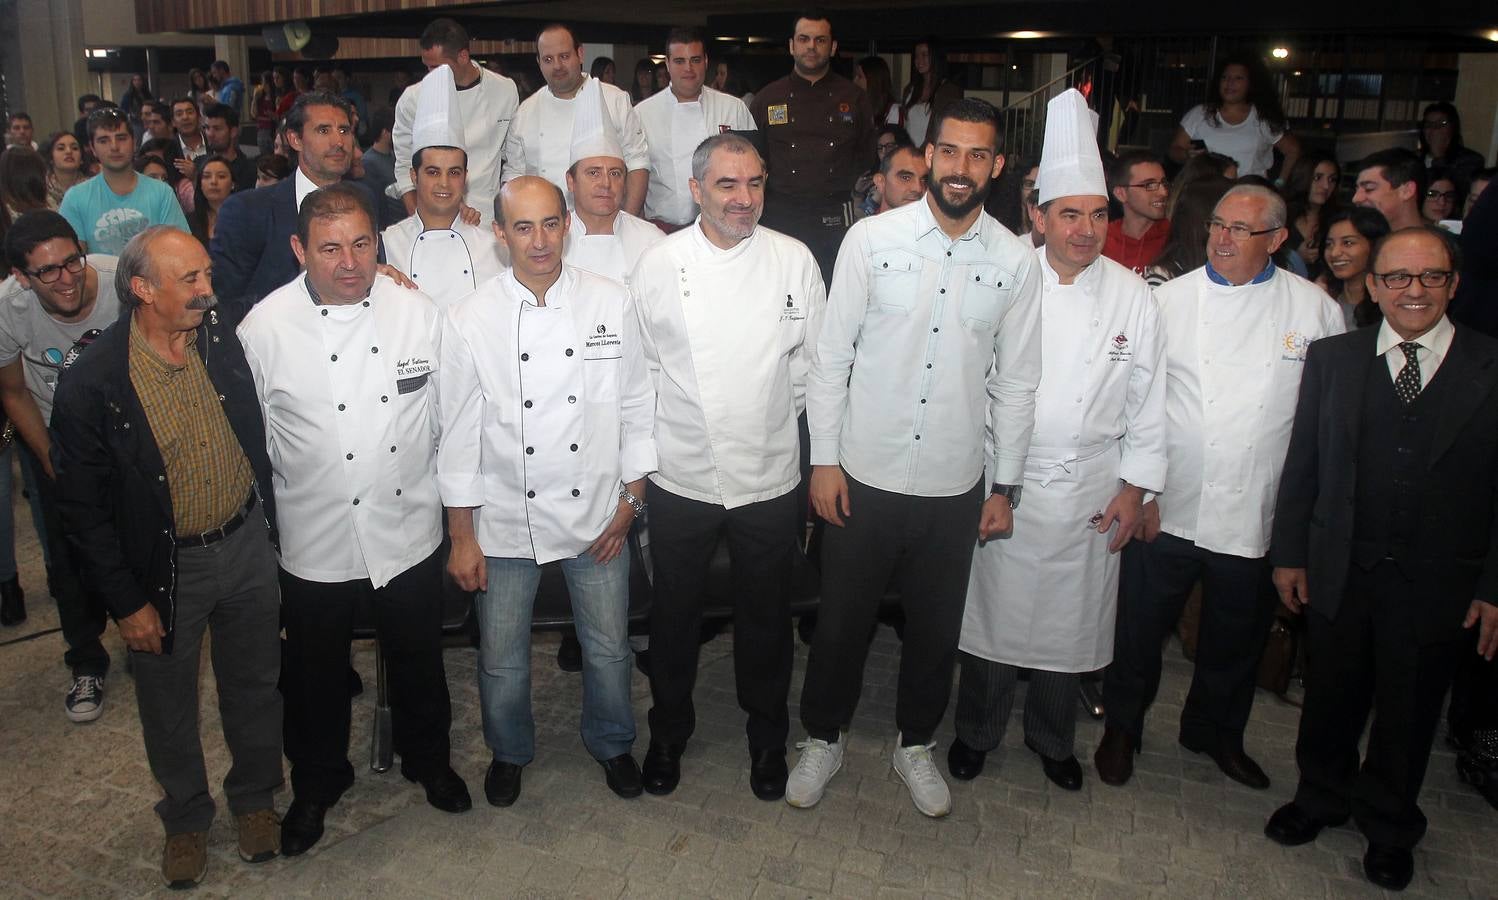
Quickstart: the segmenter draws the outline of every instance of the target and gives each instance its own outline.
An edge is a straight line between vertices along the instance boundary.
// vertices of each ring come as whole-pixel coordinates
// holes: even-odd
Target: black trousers
[[[851,721],[860,696],[869,640],[881,599],[892,577],[897,578],[905,620],[895,718],[905,746],[929,743],[947,708],[984,491],[982,482],[960,495],[949,497],[919,497],[880,490],[848,478],[851,513],[843,527],[826,528],[821,557],[821,602],[801,700],[801,720],[811,737],[834,742]]]
[[[1271,626],[1276,599],[1267,558],[1249,558],[1207,551],[1181,538],[1162,532],[1154,542],[1133,541],[1123,550],[1114,660],[1104,679],[1104,698],[1108,724],[1141,740],[1145,715],[1157,694],[1162,670],[1162,644],[1177,622],[1192,588],[1199,579],[1203,584],[1203,599],[1194,674],[1180,721],[1180,740],[1198,749],[1241,749],[1243,734],[1252,708],[1258,662]]]
[[[837,256],[848,229],[842,205],[825,201],[805,202],[782,194],[767,199],[763,219],[765,226],[789,235],[803,242],[810,250],[817,261],[824,283],[830,285]]]
[[[652,483],[649,488],[651,553],[654,573],[654,595],[650,620],[650,682],[653,704],[648,717],[652,742],[684,746],[695,730],[694,690],[699,658],[699,632],[709,568],[721,534],[727,537],[733,587],[733,653],[737,699],[747,716],[747,739],[751,752],[785,747],[789,729],[787,705],[793,658],[788,595],[797,536],[793,527],[796,492],[733,509],[681,497]]]
[[[987,752],[996,749],[1003,741],[1014,702],[1020,668],[959,651],[960,677],[954,723],[957,736],[971,748]],[[1026,695],[1023,721],[1025,745],[1036,753],[1053,760],[1063,760],[1074,755],[1078,686],[1082,677],[1080,673],[1051,671],[1035,669],[1031,673]]]
[[[63,660],[74,676],[105,676],[110,666],[110,656],[100,640],[110,620],[103,599],[85,587],[81,578],[76,549],[66,536],[58,504],[56,483],[45,475],[29,448],[22,445],[21,450],[28,456],[38,476],[35,480],[51,564],[49,574],[59,616],[59,623],[67,647]]]
[[[449,765],[451,710],[442,656],[442,554],[440,549],[376,590],[368,579],[336,583],[310,582],[280,570],[282,616],[285,632],[281,689],[285,703],[285,745],[295,796],[332,805],[352,783],[355,774],[348,758],[351,712],[348,673],[350,647],[355,619],[372,617],[387,670],[395,752],[420,775]]]
[[[1461,649],[1452,688],[1448,716],[1449,732],[1455,740],[1464,744],[1472,740],[1474,732],[1498,729],[1498,659],[1490,661],[1477,654],[1476,645],[1478,628],[1473,626]]]
[[[1353,565],[1335,620],[1318,613],[1314,604],[1308,610],[1309,669],[1296,749],[1301,776],[1294,801],[1320,820],[1336,820],[1351,815],[1369,841],[1411,848],[1426,831],[1426,819],[1417,804],[1445,694],[1462,653],[1471,652],[1463,639],[1421,644],[1414,637],[1423,606],[1413,583],[1387,560],[1367,573]],[[1371,710],[1373,716],[1365,757],[1359,767],[1359,741]]]

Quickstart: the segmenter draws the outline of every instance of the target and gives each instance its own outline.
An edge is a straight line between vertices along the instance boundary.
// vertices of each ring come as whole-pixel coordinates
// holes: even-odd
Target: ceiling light
[[[1272,57],[1279,60],[1285,60],[1290,54],[1289,49],[1284,47],[1274,47],[1271,52]]]
[[[1031,30],[1020,30],[1008,33],[1006,36],[1012,39],[1033,39],[1045,37],[1045,33]]]

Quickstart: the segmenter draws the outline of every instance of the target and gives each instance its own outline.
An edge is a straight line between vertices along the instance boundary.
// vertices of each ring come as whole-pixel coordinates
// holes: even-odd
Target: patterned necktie
[[[1403,342],[1398,345],[1407,361],[1394,380],[1394,388],[1399,399],[1407,405],[1413,402],[1418,396],[1422,388],[1421,372],[1418,361],[1417,352],[1420,345],[1414,342]]]

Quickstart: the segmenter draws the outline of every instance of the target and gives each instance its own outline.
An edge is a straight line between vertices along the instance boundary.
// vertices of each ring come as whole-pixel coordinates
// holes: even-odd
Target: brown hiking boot
[[[163,852],[162,875],[168,887],[175,890],[191,888],[202,881],[207,868],[207,832],[191,832],[167,835]]]
[[[241,859],[249,863],[260,863],[268,861],[276,857],[280,849],[280,821],[273,809],[264,809],[235,817],[238,834],[238,849]]]

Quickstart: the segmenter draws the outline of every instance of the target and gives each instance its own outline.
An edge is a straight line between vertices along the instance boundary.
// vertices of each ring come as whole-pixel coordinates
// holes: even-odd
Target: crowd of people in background
[[[196,653],[209,617],[228,614],[204,549],[217,545],[244,586],[227,621],[243,641],[218,673],[238,781],[228,791],[247,862],[308,850],[353,775],[348,760],[348,626],[357,603],[374,602],[389,669],[401,772],[447,813],[472,804],[449,760],[449,708],[436,610],[442,566],[477,599],[489,803],[513,804],[534,751],[526,637],[539,564],[561,558],[580,613],[570,652],[585,675],[583,740],[619,797],[671,793],[695,725],[696,635],[711,535],[727,534],[735,572],[735,663],[755,796],[811,808],[842,765],[871,627],[892,574],[906,597],[894,769],[928,817],[953,809],[932,753],[956,672],[962,672],[949,773],[970,780],[1003,734],[1019,669],[1032,669],[1025,742],[1061,789],[1082,787],[1071,722],[1078,679],[1107,667],[1108,725],[1093,762],[1105,784],[1126,784],[1160,676],[1159,645],[1197,579],[1207,585],[1200,656],[1179,739],[1239,783],[1263,790],[1270,780],[1242,745],[1274,590],[1297,613],[1322,574],[1319,539],[1293,527],[1342,527],[1368,571],[1426,588],[1402,555],[1414,537],[1367,507],[1409,503],[1416,478],[1371,444],[1430,453],[1428,430],[1393,427],[1332,448],[1391,475],[1389,496],[1317,469],[1317,390],[1332,391],[1344,347],[1389,359],[1365,400],[1376,423],[1430,416],[1453,380],[1433,376],[1491,358],[1497,228],[1490,161],[1464,144],[1458,109],[1441,101],[1421,111],[1418,149],[1387,148],[1350,164],[1293,128],[1259,59],[1225,57],[1165,148],[1101,149],[1080,92],[1053,99],[1041,158],[1005,157],[996,109],[966,94],[938,39],[918,40],[903,87],[881,56],[858,58],[843,77],[831,19],[811,11],[794,22],[791,72],[752,91],[698,30],[672,29],[663,51],[623,73],[558,24],[535,35],[540,81],[483,67],[457,21],[437,19],[419,37],[426,73],[372,100],[341,64],[274,65],[246,83],[222,60],[189,72],[186,92],[163,98],[138,74],[115,102],[84,94],[74,127],[37,138],[29,115],[11,113],[0,163],[0,239],[12,277],[0,288],[0,388],[67,642],[69,720],[98,719],[110,660],[99,638],[112,614],[134,657],[148,755],[165,795],[163,876],[175,887],[201,879],[212,812],[193,720],[171,715],[197,685]],[[1498,598],[1468,592],[1450,618],[1480,632],[1486,667],[1445,619],[1429,642],[1465,655],[1396,661],[1441,682],[1440,691],[1360,700],[1344,682],[1374,669],[1350,625],[1313,618],[1312,637],[1347,666],[1315,681],[1301,726],[1301,788],[1265,829],[1280,844],[1303,844],[1353,814],[1368,837],[1367,877],[1395,890],[1408,883],[1424,819],[1415,803],[1446,682],[1459,681],[1450,727],[1467,776],[1498,806],[1498,720],[1492,671]],[[626,535],[649,501],[655,581],[649,750],[637,765],[628,690]],[[807,737],[788,766],[791,636],[786,584],[809,510],[826,523],[821,607],[800,706]],[[0,623],[23,622],[7,456],[0,457]],[[1363,784],[1346,767],[1371,704],[1408,733],[1375,733]],[[1020,604],[1025,582],[1044,585],[1081,612],[1065,627]],[[1335,486],[1360,517],[1322,526],[1303,495]],[[283,724],[295,798],[283,818],[272,812]],[[284,651],[266,606],[278,594],[259,520],[278,540]],[[1355,612],[1368,629],[1416,625],[1379,607]],[[1483,530],[1479,501],[1437,497]],[[152,527],[129,534],[120,509],[151,517]],[[1492,448],[1449,433],[1465,460]],[[193,671],[167,664],[174,641]],[[1234,296],[1228,313],[1202,299]]]

